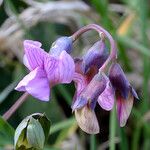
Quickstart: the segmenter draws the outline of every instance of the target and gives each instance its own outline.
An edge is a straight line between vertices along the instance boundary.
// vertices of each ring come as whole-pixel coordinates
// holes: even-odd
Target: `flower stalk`
[[[107,37],[110,43],[110,54],[108,58],[99,70],[100,71],[105,71],[106,68],[108,64],[112,61],[116,60],[117,56],[117,50],[115,42],[111,35],[110,35],[108,31],[105,30],[105,29],[98,25],[94,24],[90,24],[90,25],[85,26],[81,28],[70,37],[73,39],[73,42],[77,40],[79,37],[80,36],[84,33],[90,30],[96,30],[99,34],[99,36],[103,39],[105,37]]]
[[[111,112],[110,117],[110,124],[109,129],[110,133],[109,142],[109,146],[110,150],[115,150],[115,142],[116,128],[116,111],[115,107],[114,107]]]
[[[4,119],[7,120],[11,117],[18,108],[28,99],[26,98],[30,95],[26,92],[11,106],[11,107],[3,116]]]

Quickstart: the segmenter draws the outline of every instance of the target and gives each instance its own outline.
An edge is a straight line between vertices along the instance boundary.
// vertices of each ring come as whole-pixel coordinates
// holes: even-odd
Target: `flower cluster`
[[[49,53],[47,53],[41,48],[41,44],[40,42],[28,40],[24,41],[24,52],[25,52],[23,61],[25,66],[29,69],[30,73],[23,78],[19,83],[15,89],[19,91],[25,91],[34,97],[40,100],[44,101],[48,101],[50,97],[50,89],[57,84],[68,83],[74,81],[76,89],[72,104],[72,109],[75,114],[76,119],[81,129],[86,132],[90,134],[95,134],[99,133],[99,126],[96,115],[94,110],[97,103],[101,106],[104,110],[109,111],[113,108],[115,103],[117,111],[118,119],[120,126],[123,127],[126,123],[132,108],[134,99],[139,99],[135,91],[127,79],[120,65],[116,62],[117,54],[115,43],[113,39],[109,33],[101,27],[97,25],[92,24],[84,27],[69,37],[62,37],[56,40],[52,46]],[[92,46],[82,58],[73,58],[70,54],[73,49],[73,42],[83,33],[92,29],[97,30],[101,38]],[[107,37],[110,43],[110,55],[107,46],[106,48],[105,39]],[[109,65],[111,68],[107,69]]]

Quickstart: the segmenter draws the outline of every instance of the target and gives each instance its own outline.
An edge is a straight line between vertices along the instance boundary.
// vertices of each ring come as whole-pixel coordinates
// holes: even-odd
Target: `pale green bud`
[[[50,122],[44,114],[36,113],[27,117],[20,123],[15,132],[14,141],[15,150],[22,150],[26,149],[39,150],[43,149],[46,138],[47,139],[50,128]]]

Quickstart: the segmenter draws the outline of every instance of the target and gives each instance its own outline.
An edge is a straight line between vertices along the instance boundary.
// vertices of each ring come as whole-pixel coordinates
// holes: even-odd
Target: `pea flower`
[[[118,63],[115,63],[111,66],[109,74],[109,78],[115,91],[117,108],[117,112],[119,123],[121,127],[125,126],[126,123],[129,116],[130,115],[133,104],[133,102],[134,98],[138,99],[138,95],[137,94],[133,88],[130,84],[125,75],[122,69]]]
[[[62,37],[57,40],[53,45],[51,49],[53,51],[49,54],[42,49],[41,47],[41,43],[36,41],[26,40],[24,42],[24,52],[25,52],[23,60],[24,65],[29,69],[30,73],[23,78],[19,83],[15,89],[19,91],[25,91],[27,92],[34,97],[40,100],[44,101],[48,101],[50,96],[50,88],[57,84],[62,83],[69,83],[72,81],[75,68],[74,62],[72,58],[68,53],[71,52],[72,45],[72,41],[68,38],[66,37]]]
[[[76,91],[74,96],[72,105],[72,109],[75,113],[76,120],[81,129],[87,133],[91,134],[95,134],[99,133],[99,126],[97,118],[94,110],[97,103],[105,110],[109,111],[113,108],[114,104],[114,97],[116,97],[117,111],[119,123],[122,128],[125,125],[130,114],[133,104],[134,98],[138,99],[138,96],[136,92],[130,84],[125,75],[122,69],[119,64],[113,63],[110,68],[108,76],[106,75],[106,71],[109,64],[116,61],[117,57],[117,50],[115,42],[111,35],[104,29],[100,26],[93,24],[84,27],[80,29],[76,32],[70,37],[62,37],[57,40],[53,44],[51,48],[49,53],[47,53],[41,48],[41,44],[40,42],[28,40],[24,41],[24,47],[25,53],[23,62],[25,66],[29,69],[30,73],[23,78],[19,83],[16,88],[16,90],[21,91],[25,91],[37,98],[43,101],[48,101],[50,96],[50,88],[60,83],[69,83],[73,80],[75,83]],[[81,35],[90,30],[95,30],[100,34],[101,40],[95,43],[83,57],[82,59],[77,59],[73,60],[70,54],[72,50],[72,43],[76,41]],[[110,44],[110,53],[109,55],[105,43],[105,37],[107,38]]]
[[[97,101],[102,108],[106,110],[110,110],[113,108],[114,100],[114,91],[109,80],[107,76],[103,73],[98,72],[98,65],[100,68],[103,63],[101,61],[99,65],[98,60],[97,63],[93,62],[96,55],[90,51],[90,53],[87,53],[88,56],[85,56],[82,61],[82,59],[77,59],[75,62],[75,72],[73,80],[74,80],[76,87],[76,92],[74,98],[74,100],[72,106],[72,110],[75,111],[75,116],[78,123],[81,129],[87,133],[91,134],[95,134],[99,133],[99,126],[97,118],[94,111]],[[95,43],[90,49],[90,50],[94,51],[94,47],[96,51],[97,49],[102,47],[97,47],[99,43]],[[100,59],[104,60],[106,59],[107,52],[105,56],[104,53],[99,53],[102,55],[97,54],[99,55],[97,57],[102,58]],[[86,66],[88,66],[88,70],[87,73],[83,73],[87,71],[82,68]],[[89,63],[89,61],[85,61],[87,57],[90,57],[91,62]],[[100,48],[100,52],[102,51],[104,52],[104,48],[103,46],[101,50]],[[90,64],[91,64],[93,65],[88,65]]]

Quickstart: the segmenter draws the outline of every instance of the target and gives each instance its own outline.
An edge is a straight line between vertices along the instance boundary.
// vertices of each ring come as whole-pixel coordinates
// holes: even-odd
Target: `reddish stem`
[[[11,107],[3,116],[4,119],[7,120],[12,116],[17,109],[21,106],[24,101],[25,103],[25,101],[29,95],[27,92],[23,94]]]
[[[117,57],[117,50],[115,42],[111,35],[110,35],[108,31],[105,30],[105,29],[98,25],[94,24],[90,24],[90,25],[85,26],[80,29],[71,36],[71,37],[73,40],[73,41],[77,40],[79,36],[80,36],[84,33],[90,30],[96,30],[99,34],[100,36],[102,32],[108,39],[110,43],[110,54],[108,58],[103,65],[99,70],[100,71],[104,71],[106,67],[109,63],[111,60],[115,60]]]

